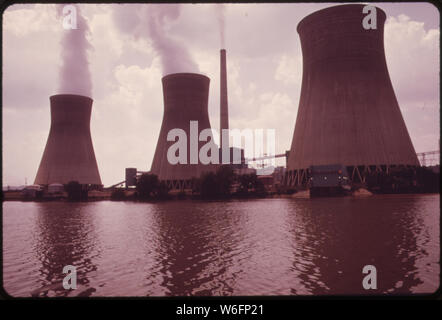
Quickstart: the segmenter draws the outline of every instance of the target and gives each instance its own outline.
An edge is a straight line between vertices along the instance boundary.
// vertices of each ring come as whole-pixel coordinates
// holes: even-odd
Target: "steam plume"
[[[199,72],[198,66],[197,66],[184,46],[169,36],[165,27],[168,21],[174,21],[179,17],[180,11],[180,6],[176,4],[172,5],[148,5],[147,11],[148,19],[149,35],[152,41],[153,46],[161,58],[163,70],[163,74],[166,74],[178,72]]]
[[[92,85],[91,76],[89,68],[88,56],[88,50],[92,48],[86,36],[88,35],[89,29],[87,22],[81,13],[79,6],[75,5],[76,11],[76,15],[77,29],[63,29],[63,33],[61,41],[61,58],[62,62],[59,74],[59,93],[68,94],[77,94],[91,97],[92,93]],[[65,5],[57,5],[57,13],[59,18],[63,20],[63,8]]]
[[[216,12],[218,23],[219,28],[220,44],[220,48],[225,48],[225,5],[223,4],[216,4]]]
[[[179,18],[181,8],[179,4],[154,4],[132,5],[124,4],[116,7],[113,13],[113,18],[117,27],[123,32],[134,36],[137,38],[142,37],[149,38],[155,51],[161,58],[162,69],[164,75],[172,73],[185,72],[199,72],[199,68],[183,44],[177,39],[173,38],[170,34],[169,29],[170,25]]]

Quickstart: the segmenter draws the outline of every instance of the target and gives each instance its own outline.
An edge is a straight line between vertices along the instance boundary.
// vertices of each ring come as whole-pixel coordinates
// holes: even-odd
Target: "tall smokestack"
[[[57,183],[66,184],[71,181],[76,181],[82,184],[102,185],[95,156],[90,131],[90,120],[93,100],[85,96],[69,94],[59,94],[50,97],[51,121],[51,125],[49,135],[40,165],[35,180],[35,184],[47,185],[53,183]]]
[[[220,147],[223,148],[223,141],[222,137],[223,129],[229,129],[228,106],[227,83],[226,57],[226,50],[221,48],[220,53],[220,138]],[[226,142],[226,147],[229,147],[229,141],[228,138]]]

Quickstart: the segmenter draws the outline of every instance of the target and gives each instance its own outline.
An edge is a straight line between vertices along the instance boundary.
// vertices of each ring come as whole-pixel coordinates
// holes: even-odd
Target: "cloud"
[[[152,95],[151,92],[161,92],[161,83],[157,81],[161,76],[161,65],[158,59],[149,67],[142,68],[136,65],[126,66],[121,64],[116,66],[112,73],[116,82],[115,89],[105,97],[94,102],[94,110],[91,126],[96,154],[103,182],[107,185],[123,180],[125,167],[135,167],[141,170],[149,170],[160,128],[163,108],[161,95]]]
[[[439,88],[440,67],[439,62],[439,30],[433,29],[426,30],[423,22],[412,21],[407,15],[402,14],[396,17],[388,17],[385,27],[385,47],[387,63],[390,75],[399,105],[414,146],[417,152],[438,150],[438,141],[435,132],[439,132],[440,122],[439,109],[440,105]]]
[[[3,22],[3,28],[4,34],[9,34],[18,37],[24,37],[32,33],[51,32],[59,31],[61,24],[57,24],[55,5],[49,4],[13,4],[4,11]]]
[[[218,22],[219,31],[220,43],[220,48],[225,48],[225,10],[226,8],[224,4],[223,4],[220,3],[215,6],[215,10]]]
[[[141,6],[123,7],[121,14],[117,12],[113,14],[115,22],[122,32],[132,33],[137,37],[148,37],[156,53],[160,56],[164,75],[172,73],[183,72],[194,72],[198,73],[199,69],[188,50],[185,43],[169,33],[170,25],[176,23],[180,15],[181,7],[179,4],[166,4],[158,5],[151,4]],[[127,22],[129,16],[133,18],[132,22]],[[118,11],[121,10],[121,6],[114,8]]]
[[[3,16],[3,108],[25,109],[46,107],[48,103],[48,96],[55,93],[55,89],[57,85],[59,52],[59,41],[62,28],[56,18],[54,5],[14,5],[7,8]]]
[[[284,54],[279,58],[279,62],[275,74],[275,80],[280,81],[285,85],[289,86],[294,86],[299,87],[301,83],[302,79],[302,58],[301,54],[294,55],[290,56],[286,54]]]
[[[397,94],[400,99],[411,101],[418,101],[424,99],[438,99],[439,77],[439,68],[437,68],[439,61],[439,30],[433,29],[426,31],[423,22],[412,21],[407,15],[400,15],[397,17],[390,17],[387,21],[385,27],[385,45],[386,57],[390,74]]]

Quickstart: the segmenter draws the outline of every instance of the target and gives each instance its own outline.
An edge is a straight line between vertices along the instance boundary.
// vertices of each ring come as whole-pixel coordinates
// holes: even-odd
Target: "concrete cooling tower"
[[[81,184],[102,185],[94,152],[90,131],[90,120],[93,100],[90,97],[68,94],[55,95],[50,97],[51,109],[51,125],[49,135],[40,165],[35,180],[35,184],[46,185],[53,183],[57,183],[66,184],[71,181],[76,181]]]
[[[217,166],[213,164],[205,164],[201,163],[199,157],[196,164],[191,164],[190,158],[191,142],[190,121],[198,121],[198,137],[202,130],[211,128],[208,115],[209,78],[203,75],[191,73],[177,73],[167,75],[162,78],[164,106],[164,114],[159,136],[151,168],[151,173],[157,175],[159,179],[166,182],[170,188],[175,189],[191,188],[191,179],[200,177],[203,172],[215,171]],[[167,141],[167,135],[171,129],[183,129],[187,136],[187,159],[186,164],[172,164],[168,162],[167,154],[169,147],[178,141]],[[208,142],[198,141],[198,152],[203,145]]]
[[[287,162],[288,173],[286,183],[290,185],[303,185],[306,181],[309,166],[339,164],[347,167],[350,177],[355,181],[364,181],[365,174],[373,170],[386,171],[395,166],[418,166],[419,162],[406,127],[390,80],[385,57],[383,32],[386,15],[381,9],[376,8],[377,20],[377,28],[365,30],[362,21],[367,15],[363,10],[364,5],[351,4],[331,7],[313,13],[303,19],[297,27],[301,43],[303,59],[303,73],[300,100],[293,138]]]

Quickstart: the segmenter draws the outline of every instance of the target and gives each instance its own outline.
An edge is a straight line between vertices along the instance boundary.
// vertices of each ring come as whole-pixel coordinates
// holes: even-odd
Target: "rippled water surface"
[[[145,296],[194,295],[255,295],[366,294],[362,286],[362,269],[364,265],[373,265],[377,268],[378,288],[370,293],[430,293],[437,289],[439,281],[439,195],[394,195],[365,198],[273,199],[221,202],[180,201],[157,203],[112,202],[108,201],[83,203],[45,202],[3,202],[3,273],[5,290],[12,296]],[[69,291],[62,288],[64,265],[77,266],[77,289]]]

